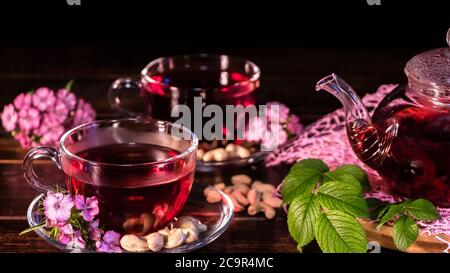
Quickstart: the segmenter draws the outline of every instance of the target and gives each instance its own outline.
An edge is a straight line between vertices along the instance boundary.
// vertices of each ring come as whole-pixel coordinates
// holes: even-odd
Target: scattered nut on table
[[[250,185],[252,181],[252,179],[248,176],[244,174],[239,174],[231,177],[231,180],[232,184],[236,185],[237,184],[241,184]]]
[[[275,195],[276,190],[275,186],[256,180],[252,182],[252,179],[248,176],[244,174],[239,174],[231,177],[231,181],[232,185],[226,187],[224,183],[215,184],[214,187],[207,187],[204,192],[207,202],[212,203],[221,202],[221,196],[214,188],[219,189],[229,196],[233,203],[235,212],[240,212],[246,209],[249,215],[255,215],[258,213],[262,212],[267,219],[273,219],[276,214],[276,209],[282,207],[282,200]]]

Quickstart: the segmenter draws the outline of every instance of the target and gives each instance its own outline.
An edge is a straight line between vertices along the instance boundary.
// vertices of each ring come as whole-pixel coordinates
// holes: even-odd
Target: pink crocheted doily
[[[268,156],[265,162],[266,166],[272,166],[284,163],[290,164],[302,159],[309,158],[319,158],[329,165],[331,169],[335,168],[343,164],[355,164],[360,166],[368,173],[372,185],[381,184],[375,182],[382,179],[377,172],[364,165],[356,156],[353,152],[346,135],[345,124],[345,115],[343,109],[340,109],[328,114],[305,128],[302,134],[282,146]],[[434,237],[447,244],[446,253],[450,252],[450,241],[444,240],[441,236],[444,234],[450,236],[450,209],[442,208],[438,208],[442,218],[431,223],[419,222],[421,229],[421,234],[426,234]],[[371,114],[372,114],[379,102],[390,92],[397,86],[389,83],[389,85],[381,85],[375,93],[365,95],[362,101]],[[396,198],[383,192],[375,191],[366,195],[366,197],[371,197],[390,202],[395,202],[400,201]]]

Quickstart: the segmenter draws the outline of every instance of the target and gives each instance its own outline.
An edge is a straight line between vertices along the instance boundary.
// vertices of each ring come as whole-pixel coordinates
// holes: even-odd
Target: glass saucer
[[[223,192],[205,184],[199,183],[194,183],[189,197],[178,216],[193,216],[199,220],[208,227],[207,231],[200,233],[199,238],[196,242],[185,244],[179,247],[171,249],[163,249],[157,253],[185,253],[193,251],[209,244],[219,237],[229,226],[232,220],[234,213],[234,208],[231,199]],[[38,209],[44,198],[44,194],[37,195],[29,206],[27,212],[27,219],[30,226],[34,226],[43,222],[43,214]],[[57,248],[67,252],[73,252],[92,253],[96,250],[87,250],[73,249],[69,246],[51,238],[43,228],[39,228],[34,231],[49,244]],[[222,196],[222,202],[213,204],[207,203],[202,191],[207,187],[211,187],[211,189],[219,192]],[[148,253],[152,253],[150,250]]]
[[[218,170],[233,168],[238,168],[250,165],[256,164],[263,161],[270,152],[265,152],[259,151],[246,158],[240,158],[232,159],[224,161],[217,161],[205,162],[197,159],[196,166],[196,170],[200,172],[210,172]]]

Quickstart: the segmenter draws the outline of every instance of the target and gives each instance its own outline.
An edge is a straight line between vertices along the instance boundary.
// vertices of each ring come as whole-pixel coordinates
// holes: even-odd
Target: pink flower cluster
[[[99,214],[98,200],[95,196],[86,198],[78,194],[73,197],[70,195],[59,192],[50,192],[49,190],[43,202],[44,213],[46,221],[46,227],[52,230],[59,242],[80,249],[85,249],[88,245],[100,252],[121,252],[120,243],[120,234],[114,231],[108,231],[104,232],[99,226],[99,220],[94,218]]]
[[[263,115],[256,116],[250,120],[245,133],[245,139],[250,142],[260,142],[262,151],[270,151],[275,149],[280,145],[299,134],[304,130],[297,115],[290,114],[290,109],[284,104],[277,102],[270,102],[266,104],[266,110]]]
[[[91,105],[82,99],[77,99],[75,95],[67,88],[60,89],[56,92],[46,87],[41,87],[32,92],[19,94],[11,104],[5,105],[1,114],[1,118],[4,129],[8,132],[10,132],[23,148],[28,148],[42,145],[53,146],[57,146],[59,139],[64,132],[69,129],[84,123],[95,120],[95,112]]]

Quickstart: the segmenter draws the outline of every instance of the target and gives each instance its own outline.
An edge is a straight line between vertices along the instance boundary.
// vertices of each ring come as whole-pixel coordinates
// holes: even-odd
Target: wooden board
[[[392,234],[393,229],[391,226],[385,225],[378,230],[376,229],[377,223],[372,223],[366,220],[360,220],[361,223],[366,231],[367,236],[369,242],[374,241],[379,242],[381,247],[396,250],[398,249],[395,246],[393,241]],[[448,247],[447,244],[439,240],[432,236],[424,235],[419,235],[419,236],[415,243],[411,247],[406,250],[406,252],[413,253],[441,253]],[[443,235],[439,236],[446,241],[450,241],[450,236]]]

